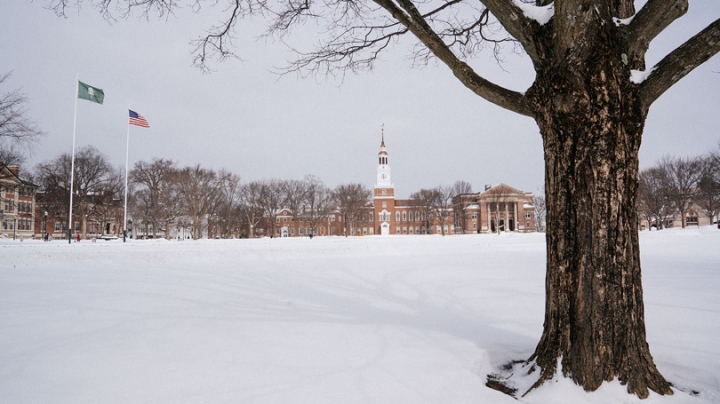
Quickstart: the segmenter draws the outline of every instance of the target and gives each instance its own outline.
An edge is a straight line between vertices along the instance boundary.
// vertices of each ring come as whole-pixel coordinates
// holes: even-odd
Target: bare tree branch
[[[477,74],[471,67],[457,57],[427,23],[412,2],[408,0],[398,0],[400,7],[396,6],[391,0],[373,0],[385,9],[395,18],[409,30],[442,61],[448,66],[456,77],[467,87],[480,96],[491,102],[522,115],[533,116],[532,108],[529,101],[523,94],[509,90],[490,82]]]
[[[20,149],[24,150],[29,152],[44,134],[44,133],[33,120],[29,118],[26,106],[27,100],[26,96],[17,89],[11,91],[0,94],[0,156],[9,161],[11,156],[16,160],[22,161],[23,158],[20,153]],[[10,77],[11,73],[0,75],[0,84],[2,84]],[[7,164],[7,161],[0,161]]]
[[[534,34],[539,26],[537,22],[526,17],[522,11],[509,0],[481,0],[481,1],[511,36],[518,40],[534,63],[538,63],[540,61],[534,41]]]
[[[645,5],[634,17],[628,26],[625,36],[628,42],[628,55],[631,62],[631,67],[640,70],[645,70],[644,57],[651,41],[667,28],[671,23],[685,14],[688,9],[688,0],[649,0]]]
[[[702,31],[669,54],[658,63],[648,77],[642,84],[641,97],[646,110],[649,109],[650,105],[668,89],[681,79],[720,51],[720,18],[712,23]]]
[[[232,50],[233,46],[233,30],[235,25],[240,18],[254,13],[253,2],[244,3],[248,6],[243,9],[241,0],[232,0],[232,5],[228,8],[230,10],[230,16],[223,22],[219,25],[211,28],[206,35],[191,42],[196,46],[194,52],[193,65],[199,67],[204,71],[210,71],[206,63],[209,57],[216,56],[220,62],[228,58],[237,57]]]

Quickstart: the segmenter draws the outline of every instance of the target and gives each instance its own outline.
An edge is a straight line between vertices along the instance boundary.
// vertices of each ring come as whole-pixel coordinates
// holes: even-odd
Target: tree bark
[[[638,155],[646,114],[639,92],[639,86],[629,80],[629,67],[615,56],[621,54],[622,42],[611,26],[598,39],[606,45],[585,47],[591,52],[577,54],[538,70],[537,80],[529,92],[543,140],[546,167],[545,184],[547,203],[547,234],[546,310],[543,336],[530,360],[542,370],[535,388],[560,371],[588,391],[596,390],[603,382],[617,378],[628,387],[628,392],[643,398],[648,396],[648,388],[660,394],[673,394],[669,385],[656,368],[646,342],[639,248],[636,198],[638,186]]]

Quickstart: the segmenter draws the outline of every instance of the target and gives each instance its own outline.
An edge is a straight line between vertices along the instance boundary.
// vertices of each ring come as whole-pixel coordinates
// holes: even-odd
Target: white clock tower
[[[375,188],[392,188],[393,186],[391,180],[391,170],[388,161],[388,153],[387,153],[384,141],[384,130],[383,128],[382,138],[379,155],[379,162],[377,168],[377,174]]]
[[[378,165],[376,171],[376,182],[374,188],[374,212],[376,225],[375,234],[388,235],[395,231],[395,224],[394,220],[395,210],[395,205],[394,186],[391,181],[391,170],[389,165],[388,156],[384,141],[384,128],[383,128],[381,145],[378,157]]]

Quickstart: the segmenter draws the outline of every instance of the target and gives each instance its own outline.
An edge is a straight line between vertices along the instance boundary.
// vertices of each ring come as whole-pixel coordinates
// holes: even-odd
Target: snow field
[[[544,305],[544,234],[510,234],[461,236],[326,237],[286,239],[174,241],[49,242],[0,240],[0,403],[456,403],[513,403],[517,400],[485,387],[486,375],[511,360],[528,358],[542,333]],[[720,333],[720,230],[708,228],[641,233],[648,342],[660,370],[678,389],[674,396],[641,400],[628,396],[618,382],[608,383],[595,393],[586,393],[566,379],[557,379],[519,400],[528,403],[720,403],[720,350],[716,342]]]

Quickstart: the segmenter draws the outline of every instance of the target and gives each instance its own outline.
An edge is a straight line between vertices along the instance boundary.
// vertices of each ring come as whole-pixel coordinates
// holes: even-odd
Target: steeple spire
[[[377,177],[376,187],[389,188],[393,186],[390,180],[390,175],[389,158],[384,141],[384,123],[382,126],[381,133],[382,133],[380,150],[378,154],[378,158]]]

